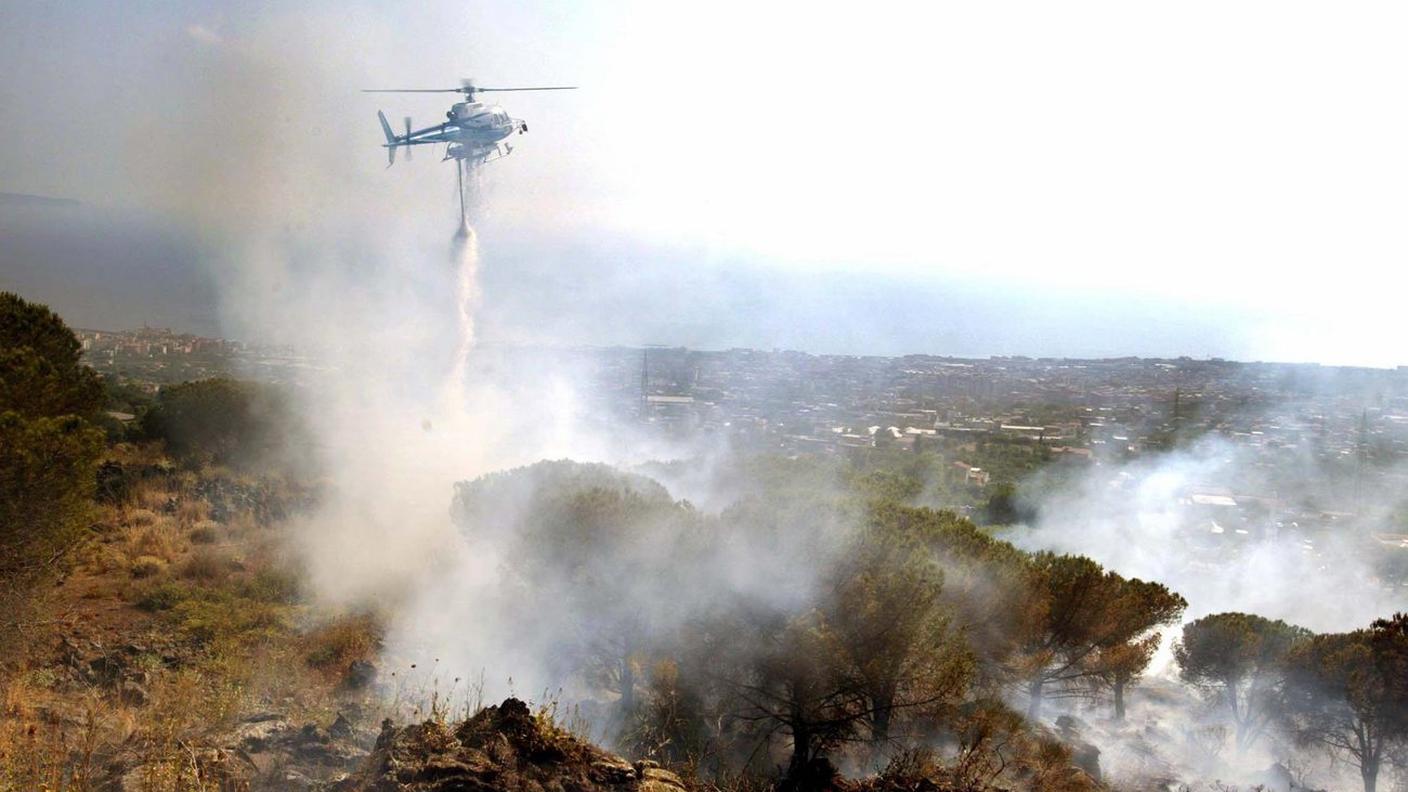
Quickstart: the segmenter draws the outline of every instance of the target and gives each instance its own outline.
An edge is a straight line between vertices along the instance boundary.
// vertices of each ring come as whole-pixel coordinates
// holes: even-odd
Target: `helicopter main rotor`
[[[459,88],[437,89],[363,89],[362,92],[377,93],[387,92],[406,93],[462,93],[468,101],[473,101],[474,94],[484,92],[533,91],[562,90],[575,90],[577,86],[514,87],[501,88],[476,86],[466,79]]]

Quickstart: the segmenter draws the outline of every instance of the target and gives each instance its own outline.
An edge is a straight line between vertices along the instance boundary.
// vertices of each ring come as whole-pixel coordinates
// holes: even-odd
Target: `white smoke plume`
[[[1036,521],[1004,535],[1021,547],[1087,555],[1123,575],[1162,582],[1189,601],[1183,623],[1214,613],[1240,610],[1322,632],[1350,631],[1408,607],[1408,591],[1382,579],[1380,563],[1391,550],[1375,542],[1374,535],[1396,531],[1386,520],[1398,504],[1398,492],[1358,485],[1333,474],[1311,452],[1248,447],[1218,435],[1207,435],[1181,450],[1095,467],[1075,477],[1039,475],[1023,484],[1022,495],[1036,511]],[[1171,646],[1181,633],[1181,624],[1168,629],[1143,683],[1134,690],[1126,723],[1110,721],[1107,704],[1070,709],[1088,723],[1085,737],[1102,748],[1102,766],[1117,778],[1158,775],[1194,782],[1219,778],[1228,783],[1276,785],[1267,770],[1275,763],[1289,764],[1315,786],[1353,789],[1359,781],[1319,752],[1299,750],[1275,732],[1242,755],[1226,745],[1217,729],[1223,721],[1221,710],[1207,706],[1179,680]],[[1337,510],[1358,505],[1357,514]],[[1267,465],[1268,454],[1280,463]]]
[[[1353,630],[1408,604],[1408,594],[1385,585],[1375,568],[1373,533],[1391,531],[1377,520],[1390,511],[1396,494],[1385,492],[1368,500],[1359,516],[1340,512],[1329,503],[1308,509],[1302,500],[1327,478],[1311,461],[1293,456],[1291,466],[1274,471],[1265,470],[1264,451],[1239,446],[1218,436],[1206,436],[1185,450],[1100,468],[1046,492],[1047,481],[1039,476],[1023,488],[1039,514],[1035,524],[1015,530],[1009,537],[1022,547],[1084,554],[1125,575],[1163,582],[1188,598],[1187,620],[1222,611],[1244,611],[1322,631]]]

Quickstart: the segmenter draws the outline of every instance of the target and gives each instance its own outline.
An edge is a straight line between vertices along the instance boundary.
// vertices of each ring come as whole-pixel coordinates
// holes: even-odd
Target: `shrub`
[[[96,481],[96,463],[102,447],[102,435],[81,419],[71,417],[26,419],[14,412],[0,412],[0,572],[10,584],[45,571],[54,557],[72,545],[84,530],[92,509],[91,497]]]
[[[103,574],[126,568],[130,569],[132,563],[122,551],[110,545],[95,545],[90,549],[87,560],[91,570],[96,573]]]
[[[174,525],[165,520],[160,520],[144,527],[127,530],[129,555],[133,557],[145,555],[156,557],[171,563],[181,554],[183,547],[180,536]]]
[[[164,614],[184,636],[202,644],[226,642],[248,647],[266,642],[288,629],[288,610],[284,606],[250,599],[230,590],[185,582],[167,582],[147,587],[136,600],[136,606],[144,611]]]
[[[166,568],[166,562],[159,558],[152,556],[141,556],[132,562],[130,569],[132,577],[140,579],[153,577],[161,573]]]
[[[130,502],[134,495],[139,477],[137,472],[116,461],[109,460],[98,467],[96,474],[96,497],[99,502],[114,505],[122,505]]]
[[[142,417],[142,430],[148,438],[163,440],[169,451],[193,464],[210,463],[242,467],[273,461],[287,461],[286,450],[307,447],[295,437],[301,432],[284,392],[272,386],[223,378],[216,378],[171,386],[162,391],[156,404]]]
[[[324,672],[342,673],[348,669],[354,661],[373,659],[382,647],[383,629],[378,620],[368,614],[355,614],[338,618],[313,630],[305,638],[306,650],[305,657],[310,666]]]
[[[130,526],[138,527],[149,526],[156,522],[158,518],[156,513],[150,509],[142,508],[138,508],[128,512],[126,516],[126,521]]]
[[[190,589],[181,583],[168,582],[147,589],[141,592],[135,604],[139,609],[149,612],[169,611],[191,595]]]
[[[169,611],[177,619],[179,629],[192,639],[203,644],[230,642],[245,646],[251,646],[266,642],[288,627],[284,611],[278,606],[253,601],[223,593],[205,591],[178,603]]]
[[[97,466],[105,437],[92,423],[104,403],[101,382],[92,369],[79,363],[81,347],[72,331],[47,307],[23,300],[13,293],[0,292],[0,613],[7,614],[0,632],[0,655],[6,655],[21,644],[8,633],[26,622],[37,586],[59,573],[68,560],[68,553],[83,536],[92,512]]]
[[[241,595],[251,599],[268,603],[292,604],[299,600],[300,594],[296,575],[285,571],[265,569],[256,573],[241,587]]]
[[[228,554],[206,547],[199,549],[188,558],[180,570],[180,576],[186,579],[203,581],[208,583],[221,580],[228,576],[232,569],[232,559]]]

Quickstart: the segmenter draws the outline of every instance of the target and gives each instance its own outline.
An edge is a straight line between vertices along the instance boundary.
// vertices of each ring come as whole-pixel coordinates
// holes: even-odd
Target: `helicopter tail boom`
[[[388,154],[388,167],[394,164],[398,145],[397,138],[383,113],[378,110],[378,118],[387,140],[386,146]]]

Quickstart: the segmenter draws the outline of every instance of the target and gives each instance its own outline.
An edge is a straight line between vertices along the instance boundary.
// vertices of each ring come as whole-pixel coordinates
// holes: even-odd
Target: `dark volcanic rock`
[[[343,678],[342,685],[346,690],[361,690],[367,688],[376,681],[378,674],[377,666],[368,661],[359,659],[351,662],[346,673]]]
[[[539,719],[518,699],[511,698],[496,706],[488,708],[454,728],[434,720],[396,730],[387,723],[371,755],[357,772],[330,788],[339,792],[447,792],[451,790],[521,792],[555,789],[583,792],[682,792],[687,788],[678,776],[657,767],[637,766],[593,746]]]

